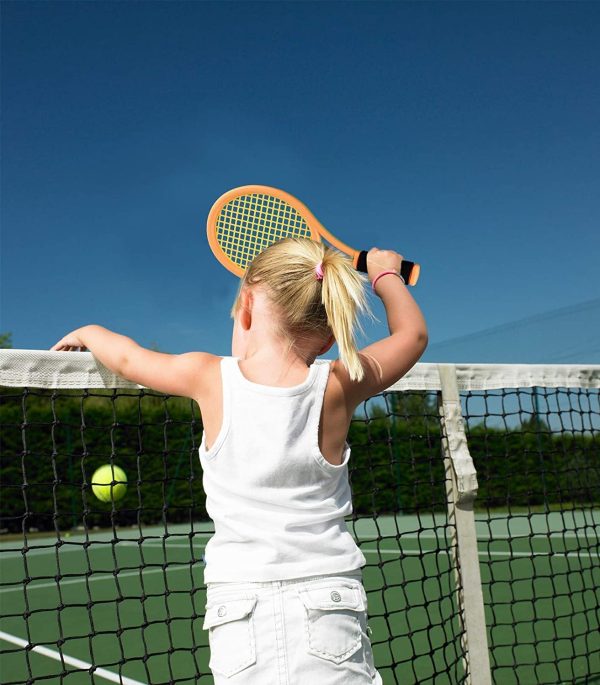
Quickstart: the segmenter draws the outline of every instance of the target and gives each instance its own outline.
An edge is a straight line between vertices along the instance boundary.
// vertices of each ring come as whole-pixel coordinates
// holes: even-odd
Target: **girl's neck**
[[[283,356],[277,357],[266,350],[239,359],[239,368],[243,375],[250,381],[264,385],[287,387],[299,385],[305,381],[307,376],[307,369],[311,365],[301,359],[285,358]]]

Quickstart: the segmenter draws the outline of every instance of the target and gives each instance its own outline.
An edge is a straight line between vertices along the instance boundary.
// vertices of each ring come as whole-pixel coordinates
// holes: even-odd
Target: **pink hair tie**
[[[323,263],[324,262],[320,261],[315,268],[315,272],[317,280],[323,280],[324,273],[323,270]]]

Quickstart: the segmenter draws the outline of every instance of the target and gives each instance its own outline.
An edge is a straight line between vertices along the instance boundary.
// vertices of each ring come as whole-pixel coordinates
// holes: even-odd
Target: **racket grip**
[[[420,273],[420,265],[403,259],[401,265],[400,274],[403,278],[406,284],[413,286],[417,283]],[[367,264],[367,259],[368,251],[361,251],[358,256],[356,266],[357,270],[364,273],[368,273]]]

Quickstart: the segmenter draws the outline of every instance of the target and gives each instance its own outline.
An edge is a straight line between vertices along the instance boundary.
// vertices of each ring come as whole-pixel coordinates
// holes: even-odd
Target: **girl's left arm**
[[[90,325],[75,330],[64,337],[50,349],[54,351],[89,350],[98,361],[118,375],[138,384],[168,394],[189,397],[197,399],[202,393],[206,379],[206,368],[216,357],[208,353],[198,352],[174,355],[157,352],[142,347],[130,338],[116,333],[97,325]]]

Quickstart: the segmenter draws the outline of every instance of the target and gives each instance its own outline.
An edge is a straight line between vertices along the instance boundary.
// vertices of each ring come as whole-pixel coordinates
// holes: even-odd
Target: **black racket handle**
[[[418,278],[419,266],[410,261],[402,260],[400,274],[407,285],[415,285]],[[368,251],[361,251],[357,260],[357,270],[364,273],[368,273],[367,264],[367,259]]]

